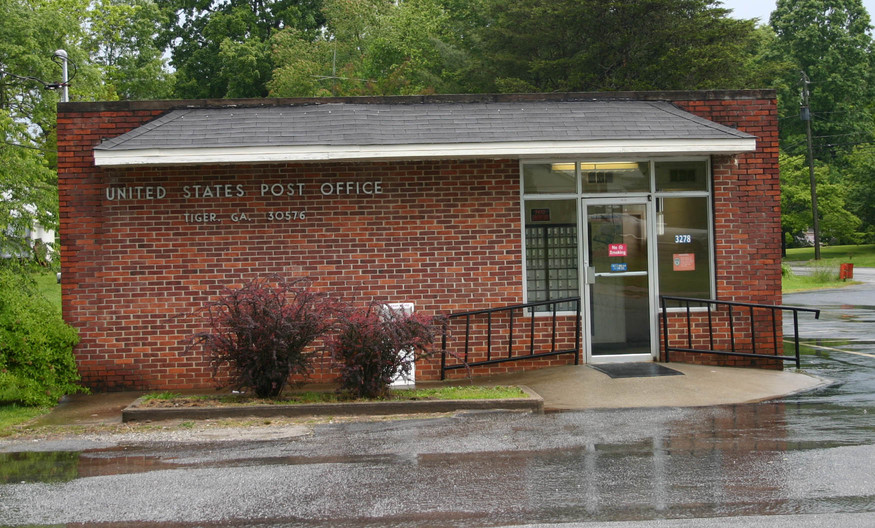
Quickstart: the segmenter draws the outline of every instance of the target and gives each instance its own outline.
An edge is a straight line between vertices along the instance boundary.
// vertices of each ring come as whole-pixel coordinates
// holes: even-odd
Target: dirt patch
[[[270,405],[278,403],[270,399],[248,398],[243,398],[232,400],[216,397],[177,397],[170,399],[143,399],[139,401],[138,407],[145,408],[179,408],[202,407],[215,407],[253,405]]]
[[[521,410],[538,413],[543,412],[543,399],[528,388],[519,387],[525,397],[515,398],[450,400],[437,398],[419,397],[413,399],[401,397],[397,399],[358,401],[333,401],[313,403],[309,399],[301,402],[267,400],[246,396],[222,396],[212,397],[176,395],[165,397],[141,397],[122,411],[122,421],[154,421],[175,419],[192,420],[217,419],[221,418],[262,417],[381,415],[433,413],[442,413],[466,410],[492,410],[496,409]]]

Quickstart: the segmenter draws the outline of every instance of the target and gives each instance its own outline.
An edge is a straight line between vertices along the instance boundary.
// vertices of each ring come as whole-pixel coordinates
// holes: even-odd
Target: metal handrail
[[[574,365],[579,364],[580,354],[581,324],[581,299],[579,296],[553,300],[532,302],[501,307],[454,313],[446,317],[443,325],[441,359],[441,379],[444,380],[447,371],[456,369],[476,367],[486,365],[566,354],[575,354]],[[576,307],[575,312],[575,343],[573,349],[556,350],[556,343],[558,306],[567,303],[574,303]],[[451,319],[465,318],[465,326],[464,359],[462,363],[447,365],[447,329]],[[485,315],[487,319],[487,340],[486,360],[469,362],[471,323],[472,317]],[[535,323],[536,307],[550,306],[552,314],[551,346],[549,351],[535,353]],[[513,349],[514,311],[530,310],[529,354],[513,356]],[[492,354],[492,337],[493,329],[492,320],[493,314],[508,312],[508,343],[507,356],[494,358]]]
[[[660,295],[660,300],[663,334],[663,346],[665,362],[670,362],[670,352],[704,353],[745,357],[780,359],[786,361],[795,361],[797,370],[801,366],[800,351],[798,333],[798,312],[807,312],[815,314],[815,319],[819,319],[820,309],[805,308],[782,305],[771,305],[718,300],[669,296]],[[675,301],[684,305],[677,308],[685,308],[687,335],[687,348],[675,347],[670,346],[667,301]],[[793,311],[795,356],[786,356],[779,352],[778,347],[776,313],[780,311]],[[708,331],[710,349],[693,349],[692,340],[691,303],[703,304],[707,309]],[[771,317],[774,354],[757,353],[756,340],[756,325],[754,319],[754,309],[768,310]],[[713,329],[712,306],[716,306],[718,311],[720,306],[726,306],[729,326],[731,351],[716,350],[714,344]],[[735,327],[735,320],[733,316],[733,307],[747,308],[749,316],[751,336],[751,352],[740,352],[736,350]],[[780,347],[783,349],[783,339]]]

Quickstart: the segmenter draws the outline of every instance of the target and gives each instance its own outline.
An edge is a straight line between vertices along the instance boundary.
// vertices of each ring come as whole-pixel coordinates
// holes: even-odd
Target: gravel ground
[[[357,417],[259,418],[190,421],[176,420],[127,424],[109,424],[82,426],[41,426],[25,425],[8,436],[0,438],[0,452],[43,451],[75,451],[113,447],[123,445],[172,443],[177,444],[189,444],[242,441],[274,440],[311,435],[314,426],[322,424],[370,421],[387,421],[445,416],[448,414],[404,415]]]

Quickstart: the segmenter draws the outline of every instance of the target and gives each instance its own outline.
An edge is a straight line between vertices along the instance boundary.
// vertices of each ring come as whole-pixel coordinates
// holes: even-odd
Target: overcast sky
[[[723,0],[723,6],[733,10],[732,16],[736,18],[759,18],[762,23],[768,23],[769,17],[776,4],[775,0]],[[863,3],[871,18],[875,12],[875,0],[863,0]]]

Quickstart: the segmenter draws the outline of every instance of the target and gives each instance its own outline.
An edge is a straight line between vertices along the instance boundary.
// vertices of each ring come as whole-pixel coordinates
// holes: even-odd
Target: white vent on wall
[[[411,363],[411,367],[409,373],[405,374],[401,372],[397,372],[390,385],[391,388],[413,388],[415,384],[415,363]],[[410,315],[414,313],[414,303],[391,303],[384,306],[388,309],[398,314]],[[414,350],[403,349],[398,351],[398,355],[406,357],[414,354]]]

